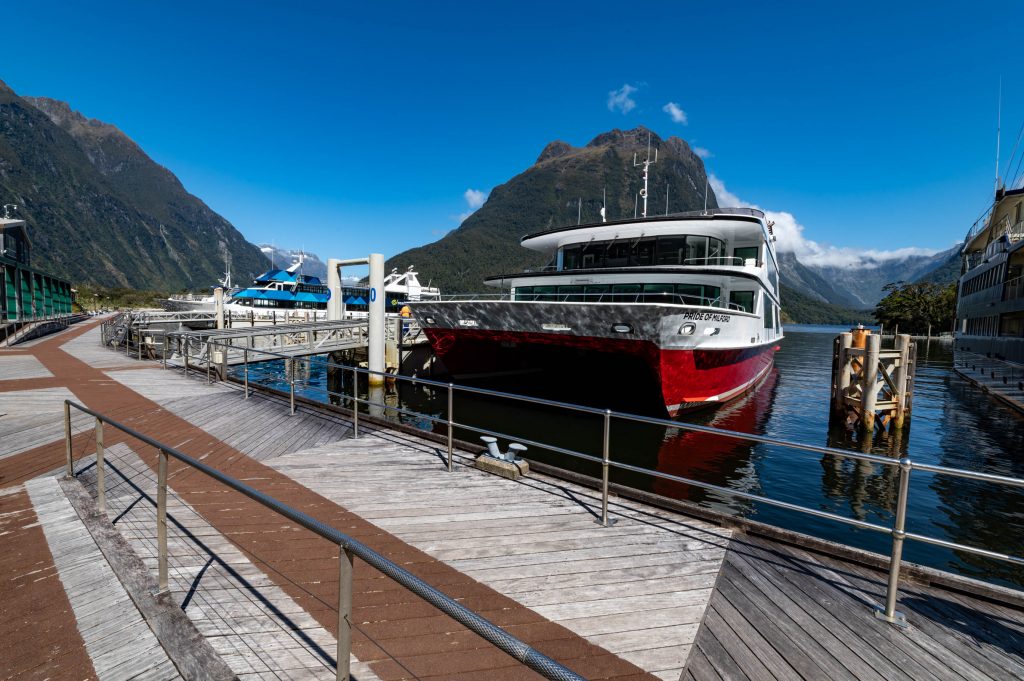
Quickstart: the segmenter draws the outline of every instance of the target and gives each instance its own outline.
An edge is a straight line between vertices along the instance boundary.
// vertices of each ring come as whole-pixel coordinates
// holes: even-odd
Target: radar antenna
[[[643,200],[643,209],[641,215],[642,218],[647,218],[647,212],[648,187],[649,171],[649,166],[657,162],[658,149],[655,147],[655,156],[653,162],[650,157],[651,141],[651,134],[649,130],[647,153],[647,157],[645,161],[638,163],[636,153],[634,153],[634,167],[643,165],[643,187],[640,191],[640,196]]]

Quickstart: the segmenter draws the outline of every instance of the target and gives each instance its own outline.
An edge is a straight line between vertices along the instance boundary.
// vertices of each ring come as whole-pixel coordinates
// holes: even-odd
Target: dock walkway
[[[1021,610],[933,587],[905,586],[901,603],[912,625],[904,631],[875,619],[869,605],[884,598],[885,576],[858,565],[621,499],[612,504],[613,528],[598,526],[599,497],[586,488],[535,474],[516,482],[478,472],[468,454],[457,457],[455,473],[445,471],[437,445],[414,435],[363,427],[357,440],[344,418],[303,409],[294,417],[278,399],[260,394],[243,401],[240,389],[120,357],[99,347],[96,325],[82,325],[23,351],[0,354],[0,413],[21,403],[33,405],[0,417],[0,521],[17,525],[16,532],[0,535],[4,575],[21,575],[0,589],[44,589],[58,610],[41,619],[18,599],[5,604],[5,623],[20,615],[20,636],[61,641],[59,646],[40,646],[31,660],[39,678],[61,678],[69,663],[99,670],[80,627],[49,631],[73,607],[72,588],[24,576],[56,564],[43,532],[29,520],[40,510],[25,489],[63,465],[61,406],[64,395],[132,426],[344,531],[589,679],[865,678],[990,679],[1024,677],[1024,614]],[[336,626],[337,548],[193,471],[171,464],[171,592],[232,670],[243,678],[329,678]],[[358,679],[533,679],[539,677],[358,560],[355,575],[353,656]],[[151,495],[155,455],[107,427],[108,515],[139,557],[154,568]],[[83,485],[95,485],[91,419],[74,419],[76,465]],[[0,644],[0,669],[8,670],[23,651]]]

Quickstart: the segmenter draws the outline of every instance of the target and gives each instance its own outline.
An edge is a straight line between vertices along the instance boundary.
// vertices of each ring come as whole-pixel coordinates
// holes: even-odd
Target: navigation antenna
[[[1000,188],[999,175],[998,169],[1000,158],[1000,145],[1001,123],[1001,75],[999,81],[999,89],[997,109],[997,141],[996,150],[995,173],[995,191],[998,192]]]
[[[643,198],[643,210],[640,217],[647,218],[647,212],[648,187],[649,171],[649,166],[657,162],[658,149],[655,147],[655,157],[653,161],[650,159],[651,134],[649,130],[647,156],[646,160],[641,163],[637,162],[636,152],[634,155],[634,167],[643,165],[643,187],[640,191],[640,197]]]
[[[4,204],[3,207],[3,219],[13,219],[12,211],[17,210],[17,205],[13,204]]]
[[[600,215],[602,219],[602,223],[606,223],[606,188],[603,189],[602,207],[600,211]]]

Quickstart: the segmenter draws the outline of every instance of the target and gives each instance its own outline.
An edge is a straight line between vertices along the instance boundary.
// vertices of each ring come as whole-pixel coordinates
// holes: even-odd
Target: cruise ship
[[[1024,363],[1024,188],[1008,190],[1000,187],[996,192],[992,208],[968,232],[962,252],[962,272],[959,282],[955,339],[955,349],[1013,362]]]
[[[414,303],[411,308],[439,358],[455,379],[529,371],[551,371],[552,380],[573,381],[579,375],[600,375],[610,389],[641,384],[653,389],[669,414],[728,401],[755,385],[770,369],[783,332],[780,320],[779,271],[774,245],[773,226],[758,209],[718,208],[700,211],[564,227],[526,235],[520,242],[525,248],[554,255],[549,267],[487,278],[486,283],[500,288],[502,293]]]

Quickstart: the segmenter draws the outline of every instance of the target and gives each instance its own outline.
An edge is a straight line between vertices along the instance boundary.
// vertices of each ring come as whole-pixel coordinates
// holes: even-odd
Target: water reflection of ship
[[[678,476],[748,492],[759,492],[760,483],[750,457],[756,444],[732,438],[704,433],[668,428],[663,431],[663,439],[657,451],[657,470]],[[774,368],[766,376],[761,384],[742,398],[713,411],[702,414],[701,425],[754,434],[762,434],[770,417],[778,383],[778,370]],[[745,513],[749,508],[749,503],[730,495],[724,495],[673,481],[655,479],[652,491],[667,497],[697,502],[731,513]]]

